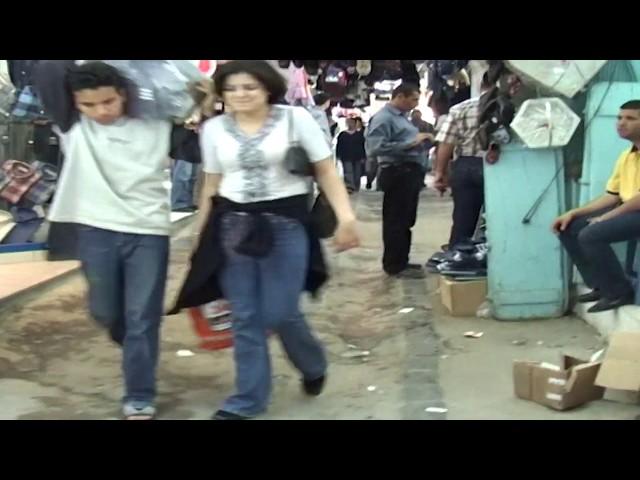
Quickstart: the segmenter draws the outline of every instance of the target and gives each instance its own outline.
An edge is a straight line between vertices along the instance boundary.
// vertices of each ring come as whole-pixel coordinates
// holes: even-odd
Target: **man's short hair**
[[[402,95],[407,97],[415,93],[420,93],[420,88],[417,84],[409,83],[402,83],[392,91],[392,99],[395,99],[398,95]]]
[[[630,100],[623,104],[620,108],[620,109],[627,110],[640,110],[640,100]]]
[[[69,89],[72,93],[87,89],[94,90],[104,87],[112,87],[119,91],[127,88],[127,81],[123,75],[114,67],[103,62],[97,61],[92,61],[79,65],[75,65],[69,68],[66,75],[66,82]]]

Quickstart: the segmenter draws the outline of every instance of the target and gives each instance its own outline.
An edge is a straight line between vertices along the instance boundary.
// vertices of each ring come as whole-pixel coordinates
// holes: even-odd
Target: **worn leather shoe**
[[[577,297],[577,301],[580,303],[586,303],[599,301],[602,297],[599,291],[598,290],[594,290],[590,292]]]
[[[633,292],[623,296],[616,299],[611,299],[603,298],[600,300],[593,306],[586,311],[589,313],[597,313],[606,311],[616,309],[622,306],[632,304],[634,303],[634,296]]]

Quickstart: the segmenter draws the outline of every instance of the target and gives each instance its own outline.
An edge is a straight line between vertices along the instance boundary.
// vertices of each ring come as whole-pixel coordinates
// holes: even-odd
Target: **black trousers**
[[[610,299],[615,299],[631,292],[633,288],[626,276],[623,268],[610,244],[640,238],[640,212],[633,212],[620,215],[610,220],[597,223],[592,225],[588,223],[588,219],[597,217],[613,209],[607,208],[589,215],[576,218],[559,237],[562,244],[578,269],[586,284],[593,289],[598,289],[603,297]]]
[[[378,177],[378,161],[376,157],[366,159],[366,167],[365,167],[367,179],[367,185],[372,187],[373,181]],[[380,190],[380,186],[377,184],[377,190]]]
[[[423,174],[421,166],[416,163],[406,163],[396,166],[381,167],[378,180],[384,193],[383,206],[383,240],[384,244],[383,265],[384,271],[391,275],[396,274],[406,269],[409,259],[412,236],[411,228],[415,225],[420,192],[423,185]]]
[[[479,157],[460,157],[451,164],[450,183],[454,203],[453,222],[449,242],[450,248],[459,243],[472,238],[476,228],[481,210],[484,204],[484,192],[483,159]]]

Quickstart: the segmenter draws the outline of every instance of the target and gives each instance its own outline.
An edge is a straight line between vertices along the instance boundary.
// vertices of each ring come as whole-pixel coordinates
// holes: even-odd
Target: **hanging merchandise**
[[[580,119],[560,98],[540,98],[525,101],[511,124],[512,128],[529,148],[540,148],[561,147],[568,144],[580,123]]]
[[[340,101],[345,96],[348,82],[348,78],[345,70],[334,64],[330,64],[325,70],[323,77],[323,91],[329,95],[333,101]]]
[[[104,62],[116,68],[137,85],[140,113],[143,118],[170,119],[184,119],[191,114],[196,105],[188,91],[188,83],[202,80],[205,76],[188,60],[104,60]]]
[[[372,61],[370,60],[357,60],[356,69],[357,73],[362,77],[366,76],[370,74],[372,69]]]
[[[285,96],[285,100],[291,105],[308,106],[313,105],[313,101],[308,80],[308,76],[303,67],[297,68],[292,63],[289,67],[289,73],[288,90]]]
[[[447,99],[449,108],[470,98],[471,93],[470,80],[465,68],[469,60],[432,60],[426,63],[429,69],[428,78],[428,85],[430,90],[440,97]]]
[[[0,117],[9,117],[11,108],[15,101],[16,94],[16,90],[12,83],[7,75],[0,73]]]
[[[486,151],[492,143],[505,144],[510,142],[509,126],[514,118],[515,110],[510,98],[497,87],[493,88],[480,97],[478,108],[479,108],[479,122],[478,139],[481,145],[482,149]]]
[[[320,68],[320,62],[317,60],[304,60],[304,68],[307,74],[311,76],[317,76]]]
[[[410,60],[406,61],[401,61],[402,75],[402,81],[406,83],[410,83],[420,85],[420,76],[417,69],[416,64]]]
[[[32,206],[37,205],[43,205],[51,199],[56,187],[58,176],[58,169],[52,165],[38,161],[31,162],[31,168],[39,173],[39,178],[23,196],[22,203]]]
[[[402,79],[403,73],[402,62],[399,60],[384,60],[383,62],[384,70],[383,79],[388,80],[398,80]]]
[[[17,100],[11,111],[11,116],[17,119],[24,120],[33,120],[45,117],[43,107],[34,90],[31,86],[26,86],[18,93]]]
[[[17,204],[38,180],[42,177],[42,173],[27,163],[14,160],[7,160],[2,165],[0,169],[0,197],[12,204]]]
[[[589,83],[608,61],[606,60],[506,60],[508,67],[514,72],[519,74],[525,82],[528,81],[551,90],[567,97],[572,98]]]

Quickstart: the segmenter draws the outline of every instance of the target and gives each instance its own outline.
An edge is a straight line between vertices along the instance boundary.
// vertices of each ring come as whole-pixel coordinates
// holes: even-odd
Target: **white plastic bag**
[[[606,64],[608,60],[506,60],[507,66],[513,71],[521,76],[525,82],[533,83],[571,98],[589,83],[602,67]]]
[[[195,107],[195,103],[187,88],[190,82],[197,82],[204,78],[203,74],[188,60],[102,60],[106,63],[116,68],[125,76],[136,84],[138,91],[138,111],[140,116],[144,118],[163,119],[183,119],[190,115]]]
[[[16,97],[16,90],[10,81],[10,79],[2,73],[0,73],[0,115],[7,117],[10,115],[11,107],[15,103]]]

